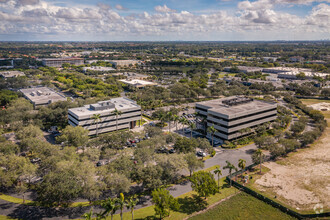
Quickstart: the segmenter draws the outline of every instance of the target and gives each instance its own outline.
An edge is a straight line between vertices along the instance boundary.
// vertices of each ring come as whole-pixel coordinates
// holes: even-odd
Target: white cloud
[[[128,9],[119,4],[118,4],[114,7],[118,10],[128,10]]]
[[[176,10],[168,8],[166,5],[161,6],[159,5],[154,7],[155,11],[164,13],[175,12],[176,12]]]
[[[288,13],[277,11],[273,4],[266,0],[252,1],[244,1],[239,3],[237,13],[229,13],[223,10],[197,14],[186,11],[177,12],[165,6],[155,6],[155,12],[145,12],[127,15],[121,15],[118,11],[111,9],[111,6],[100,3],[94,6],[85,6],[63,7],[54,5],[49,2],[41,1],[37,4],[27,5],[23,7],[16,7],[16,1],[12,0],[6,2],[0,1],[0,35],[9,34],[13,35],[22,33],[43,35],[44,34],[51,34],[54,36],[65,35],[76,36],[78,41],[83,36],[92,34],[97,37],[102,37],[107,40],[114,40],[114,36],[118,40],[128,40],[124,37],[130,36],[132,40],[139,36],[142,39],[153,39],[152,37],[167,39],[171,36],[179,36],[185,39],[191,39],[206,40],[210,36],[215,36],[215,41],[217,36],[232,33],[238,33],[243,36],[246,36],[252,32],[260,37],[271,36],[271,33],[276,33],[286,39],[287,33],[298,32],[303,34],[312,33],[330,33],[330,6],[324,2],[314,7],[308,15],[301,17]],[[115,9],[119,10],[116,5]],[[203,35],[205,39],[201,38]]]

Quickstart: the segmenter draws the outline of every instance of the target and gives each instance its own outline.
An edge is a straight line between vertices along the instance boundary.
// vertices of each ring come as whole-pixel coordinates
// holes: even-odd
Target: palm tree
[[[117,200],[118,206],[120,210],[120,212],[121,220],[123,220],[123,210],[126,204],[125,201],[124,194],[122,193],[120,193],[120,196]]]
[[[192,132],[195,128],[196,130],[196,124],[194,123],[189,123],[190,133],[190,135],[191,133],[190,138],[192,138]]]
[[[184,118],[180,118],[179,120],[179,124],[180,122],[182,126],[182,131],[185,124],[186,119]]]
[[[257,152],[256,150],[255,155],[259,158],[260,170],[260,175],[261,173],[261,169],[262,159],[264,155],[261,149],[257,149]]]
[[[177,133],[178,131],[178,127],[177,127],[179,120],[180,122],[180,117],[177,115],[173,115],[173,120],[175,123]]]
[[[103,217],[107,217],[107,216],[111,215],[111,220],[113,219],[113,216],[119,207],[118,206],[116,203],[116,200],[111,198],[108,198],[108,199],[104,201],[101,205],[105,210],[102,214]]]
[[[171,130],[171,122],[173,119],[173,115],[171,111],[170,111],[166,113],[165,117],[168,123],[169,129],[169,133]]]
[[[112,112],[116,115],[116,131],[118,131],[118,115],[121,115],[123,113],[115,108],[116,109]]]
[[[227,165],[224,167],[222,168],[225,169],[229,169],[229,173],[231,177],[232,171],[233,170],[237,171],[237,168],[232,164],[228,161],[226,161]],[[230,176],[230,186],[232,186],[232,179]]]
[[[81,216],[85,219],[83,220],[92,220],[93,218],[93,208],[91,208],[90,212],[85,213]]]
[[[138,202],[139,200],[133,196],[131,196],[127,201],[126,207],[131,210],[132,220],[134,219],[134,208]]]
[[[246,164],[246,160],[242,159],[239,159],[238,167],[242,169],[242,170],[245,169]]]
[[[212,147],[213,145],[214,139],[214,135],[217,130],[215,128],[213,124],[212,126],[208,127],[207,130],[208,133],[211,133],[212,141]]]
[[[219,184],[220,179],[219,178],[221,174],[222,176],[222,170],[221,172],[220,166],[218,167],[214,170],[214,175],[215,173],[218,177],[218,189],[220,187]]]
[[[98,136],[98,123],[102,121],[101,116],[100,114],[95,114],[90,118],[93,119],[93,123],[96,124],[96,136]]]

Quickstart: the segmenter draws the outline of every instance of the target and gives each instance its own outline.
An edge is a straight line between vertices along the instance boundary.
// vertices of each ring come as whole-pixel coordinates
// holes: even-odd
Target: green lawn
[[[264,220],[264,219],[271,220],[277,220],[296,219],[265,203],[243,192],[242,192],[221,203],[215,207],[199,215],[189,218],[191,220],[204,220],[219,219],[223,220],[228,219],[233,220],[237,219],[237,220],[241,219],[248,220],[259,220],[257,219]]]

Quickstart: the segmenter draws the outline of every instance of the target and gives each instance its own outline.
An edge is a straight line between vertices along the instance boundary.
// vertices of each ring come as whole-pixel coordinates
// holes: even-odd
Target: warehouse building
[[[217,130],[213,137],[222,141],[228,140],[232,140],[248,134],[248,131],[243,132],[246,128],[250,128],[250,133],[257,127],[262,124],[276,120],[277,114],[277,104],[252,99],[252,98],[233,96],[225,98],[218,99],[196,103],[196,112],[205,117],[207,122],[206,126],[197,125],[199,128],[203,127],[206,132],[207,127],[214,126]],[[211,137],[211,134],[208,133],[208,136]]]
[[[84,59],[82,58],[49,58],[45,59],[42,59],[42,62],[44,66],[55,67],[63,67],[61,66],[65,63],[68,63],[72,65],[77,65],[75,66],[83,65],[84,63]]]
[[[30,101],[34,106],[34,108],[38,108],[40,106],[44,106],[55,102],[62,101],[67,101],[67,98],[63,95],[47,87],[33,87],[35,88],[20,89],[19,91],[23,93],[24,97]]]
[[[97,131],[99,134],[124,129],[131,129],[135,127],[137,121],[141,119],[141,107],[131,100],[125,97],[118,98],[114,98],[110,100],[106,101],[102,101],[95,104],[87,105],[81,107],[69,109],[68,112],[69,124],[73,126],[81,126],[89,131],[89,135],[95,135]],[[100,121],[95,121],[92,116],[100,114]],[[121,112],[118,116],[118,122],[114,111],[117,110]]]

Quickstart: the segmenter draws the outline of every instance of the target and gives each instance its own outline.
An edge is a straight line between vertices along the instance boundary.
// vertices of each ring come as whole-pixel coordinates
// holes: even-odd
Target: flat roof
[[[20,89],[19,91],[23,93],[26,98],[27,98],[36,105],[41,104],[46,104],[59,101],[66,101],[67,99],[65,96],[47,87],[33,87],[35,88]]]
[[[151,82],[143,80],[135,79],[131,80],[127,80],[123,79],[122,80],[118,80],[126,84],[137,86],[141,85],[145,86],[150,85],[156,85],[156,83]]]
[[[246,112],[257,111],[264,108],[273,106],[277,106],[277,104],[275,103],[271,103],[263,101],[253,99],[253,101],[232,106],[227,105],[222,102],[228,100],[230,100],[239,97],[237,96],[233,96],[229,97],[200,102],[199,102],[195,104],[202,105],[208,108],[208,111],[211,111],[219,113],[230,116]]]
[[[67,58],[42,58],[42,60],[47,61],[54,61],[69,60],[84,60],[84,58],[69,57]]]
[[[132,108],[140,108],[140,106],[136,104],[136,102],[132,100],[125,97],[117,97],[119,98],[115,98],[105,101],[101,101],[97,103],[90,105],[86,105],[82,107],[72,108],[68,110],[78,116],[86,116],[96,114],[100,114],[115,110],[115,108],[120,111]],[[109,106],[111,107],[101,110],[94,110],[90,107],[92,106],[97,107],[102,105],[102,103],[111,103]]]
[[[0,76],[2,76],[6,78],[8,78],[20,76],[25,76],[25,74],[23,72],[19,71],[3,71],[5,72],[0,72]]]

